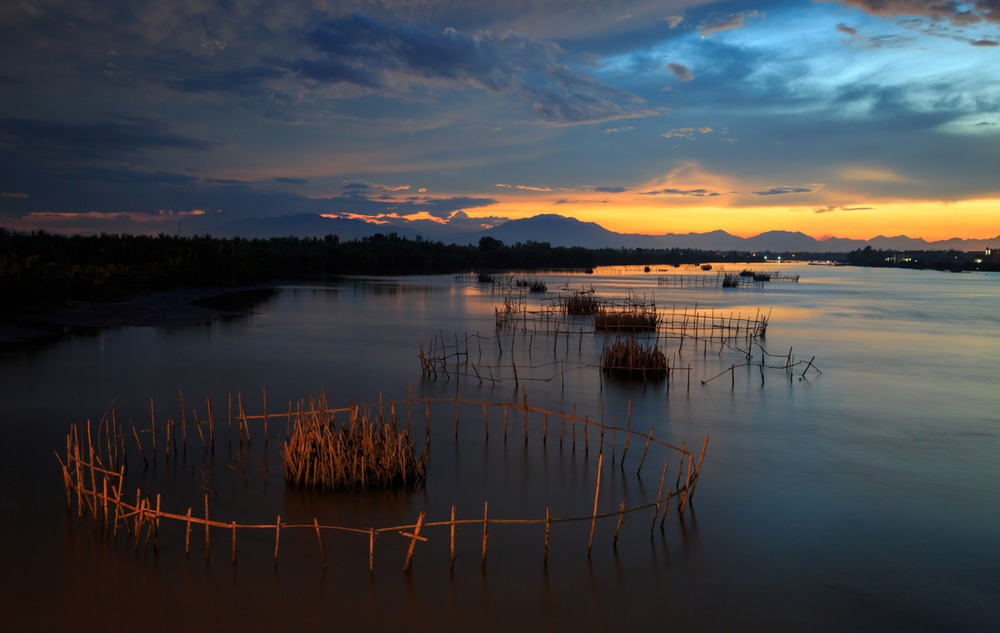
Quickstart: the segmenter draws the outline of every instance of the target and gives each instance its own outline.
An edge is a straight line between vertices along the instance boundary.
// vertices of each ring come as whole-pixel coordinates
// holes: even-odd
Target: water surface
[[[119,328],[72,336],[42,347],[4,349],[0,362],[3,436],[3,597],[5,620],[18,630],[231,628],[273,630],[332,628],[470,630],[692,626],[705,630],[996,630],[1000,625],[1000,468],[997,464],[1000,366],[1000,279],[997,275],[781,265],[802,280],[741,289],[657,286],[658,271],[624,268],[538,275],[550,290],[592,288],[603,297],[645,296],[662,309],[698,308],[743,315],[771,314],[763,350],[816,364],[806,373],[746,366],[709,381],[746,358],[714,346],[666,345],[673,363],[691,367],[691,378],[644,384],[603,380],[596,364],[603,338],[589,334],[555,340],[545,333],[505,335],[497,351],[494,311],[503,298],[490,288],[442,277],[348,278],[325,284],[283,287],[244,317],[191,326]],[[531,405],[631,424],[666,440],[698,447],[706,434],[711,437],[696,501],[681,520],[672,510],[662,532],[650,529],[650,515],[629,515],[616,549],[612,545],[614,522],[600,523],[589,557],[586,524],[566,524],[554,533],[549,562],[543,565],[539,528],[491,527],[487,565],[482,569],[478,528],[460,530],[455,570],[449,570],[447,532],[434,533],[417,551],[411,576],[400,573],[407,540],[380,538],[375,575],[368,575],[367,543],[330,537],[325,570],[312,540],[288,538],[275,569],[271,534],[240,534],[240,559],[232,564],[225,535],[214,536],[210,561],[200,544],[185,558],[182,534],[165,531],[159,554],[121,539],[117,544],[67,512],[57,458],[69,425],[108,414],[147,423],[151,398],[160,416],[176,416],[181,392],[189,412],[211,398],[218,410],[238,391],[249,410],[260,411],[265,390],[270,412],[321,393],[335,405],[426,397],[518,402],[527,394]],[[486,442],[480,409],[464,409],[457,439],[452,414],[434,424],[428,485],[418,493],[319,495],[287,490],[280,481],[280,426],[240,464],[247,485],[236,472],[239,442],[221,441],[211,458],[189,437],[188,455],[148,467],[130,463],[129,486],[158,487],[180,513],[211,489],[213,512],[234,520],[272,522],[277,514],[362,526],[412,523],[420,510],[444,520],[454,503],[460,516],[479,516],[488,500],[492,517],[537,517],[549,505],[566,516],[592,505],[598,450],[547,438],[533,421],[526,443],[521,425],[511,423],[504,443],[501,418],[491,416]],[[498,368],[502,383],[481,382],[473,375],[423,376],[417,356],[421,344],[470,336],[472,362],[520,365],[518,385]],[[604,464],[603,502],[608,510],[655,496],[659,464],[636,477],[634,448],[627,467]]]

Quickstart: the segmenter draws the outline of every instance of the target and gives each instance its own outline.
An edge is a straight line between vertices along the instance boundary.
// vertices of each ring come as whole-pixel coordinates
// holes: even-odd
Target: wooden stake
[[[547,565],[549,551],[550,541],[551,512],[551,507],[546,508],[545,532],[544,555],[543,562]]]
[[[488,501],[484,501],[483,531],[482,546],[482,568],[485,569],[486,565],[487,544],[488,534]]]
[[[669,506],[669,502],[673,492],[672,485],[668,490],[666,497],[664,501],[664,506],[662,514],[661,512],[660,525],[660,529],[663,530],[665,519],[667,515]]]
[[[153,398],[150,398],[151,431],[152,443],[153,460],[155,464],[156,458],[156,430]]]
[[[451,571],[454,571],[455,557],[455,524],[456,508],[454,504],[451,507],[450,536],[450,567]]]
[[[275,528],[275,536],[274,559],[274,565],[277,566],[278,562],[279,544],[280,540],[281,520],[281,516],[277,515],[276,523]]]
[[[139,437],[135,426],[133,424],[132,429],[133,437],[134,437],[139,451],[142,458],[144,462],[144,466],[148,468],[148,461],[146,458],[141,441]]]
[[[639,465],[637,469],[637,476],[641,475],[641,470],[643,466],[646,456],[653,434],[654,429],[651,426],[650,429],[641,459]]]
[[[374,571],[374,557],[375,529],[371,528],[369,532],[369,569],[371,575]]]
[[[215,444],[214,421],[211,402],[210,398],[206,398],[208,414],[209,431],[210,439],[210,453],[214,455]]]
[[[328,564],[319,524],[318,523],[318,519],[314,518],[314,525],[317,538],[323,561],[323,566],[325,570],[328,566]]]
[[[192,509],[193,508],[189,507],[186,514],[185,544],[185,552],[186,556],[190,556],[190,547],[191,525],[191,521]]]
[[[268,438],[268,422],[267,403],[266,388],[262,388],[263,408],[264,439],[266,445]]]
[[[207,492],[204,497],[205,517],[205,558],[207,562],[210,558],[210,536],[209,513],[209,498]]]
[[[601,478],[601,474],[603,459],[603,455],[599,455],[598,470],[595,491],[592,520],[590,530],[590,534],[588,542],[588,558],[591,551],[597,516],[598,504]]]
[[[186,456],[186,420],[183,393],[179,389],[179,398],[181,414],[182,440],[182,450]]]
[[[660,505],[662,497],[662,489],[664,482],[667,468],[667,464],[665,461],[662,469],[660,481],[654,509],[654,514],[650,529],[651,536],[658,517]]]
[[[411,570],[411,564],[417,540],[427,540],[419,538],[419,533],[424,521],[426,513],[421,511],[416,524],[414,531],[411,536],[411,541],[408,549],[406,558],[403,569],[404,573],[409,574]]]
[[[153,522],[154,534],[154,551],[159,551],[159,530],[160,524],[161,502],[161,496],[158,492],[156,499],[156,508]]]
[[[522,391],[523,401],[523,420],[524,442],[527,447],[528,441],[528,411],[527,396],[526,391]]]
[[[619,536],[621,527],[623,523],[624,515],[626,504],[624,499],[620,505],[618,520],[616,525],[615,534],[613,542],[613,547],[617,550],[617,543]]]
[[[691,488],[689,495],[689,503],[694,501],[693,500],[694,493],[697,486],[697,482],[700,476],[700,471],[703,460],[705,456],[709,436],[706,435],[703,443],[692,481],[690,486]]]

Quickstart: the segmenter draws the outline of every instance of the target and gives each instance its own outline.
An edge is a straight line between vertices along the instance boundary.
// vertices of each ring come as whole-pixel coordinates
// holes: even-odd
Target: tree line
[[[408,239],[391,232],[343,242],[335,234],[320,238],[280,238],[258,239],[110,234],[69,236],[42,232],[16,232],[0,228],[0,293],[5,313],[55,309],[76,301],[119,301],[139,292],[187,287],[233,287],[257,282],[319,280],[339,275],[434,274],[495,270],[585,269],[609,265],[675,265],[713,261],[750,262],[761,257],[747,252],[721,252],[690,249],[645,249],[561,247],[532,241],[510,245],[486,236],[477,244],[458,245],[420,239]]]

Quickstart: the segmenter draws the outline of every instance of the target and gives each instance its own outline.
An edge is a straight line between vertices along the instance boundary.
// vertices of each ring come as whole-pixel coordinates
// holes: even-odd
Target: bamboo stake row
[[[616,519],[614,544],[616,548],[625,515],[654,508],[654,523],[662,505],[665,509],[671,498],[679,497],[678,511],[681,517],[693,498],[708,442],[706,435],[698,459],[683,446],[676,447],[653,437],[653,428],[645,435],[646,445],[637,472],[639,476],[651,443],[677,452],[680,458],[676,485],[663,494],[663,485],[667,464],[663,465],[659,490],[654,502],[628,508],[624,500],[611,512],[599,512],[600,482],[603,469],[604,432],[627,432],[622,457],[623,465],[631,434],[631,410],[624,427],[577,417],[575,410],[570,414],[529,406],[526,395],[520,403],[500,403],[455,399],[422,399],[428,414],[428,434],[431,403],[455,403],[456,424],[464,404],[483,408],[485,426],[489,407],[503,406],[505,420],[512,409],[522,411],[525,436],[527,442],[529,414],[544,416],[544,431],[547,435],[549,415],[560,415],[560,436],[567,420],[572,426],[575,447],[576,423],[584,424],[584,446],[588,448],[587,430],[592,427],[601,431],[601,439],[593,511],[587,515],[555,518],[548,506],[544,518],[515,519],[491,517],[485,501],[482,518],[456,519],[454,505],[448,521],[427,521],[423,512],[414,525],[361,528],[320,524],[316,518],[309,524],[289,523],[278,516],[274,523],[246,524],[209,518],[209,494],[204,495],[204,517],[194,516],[190,506],[183,514],[162,510],[160,495],[152,496],[136,489],[134,504],[124,496],[125,466],[113,471],[105,466],[99,447],[104,446],[105,458],[115,455],[115,443],[109,443],[98,434],[98,442],[93,441],[89,421],[83,434],[79,425],[72,425],[67,435],[65,456],[56,455],[62,469],[68,509],[72,513],[74,494],[80,521],[85,513],[94,517],[95,528],[108,532],[115,541],[120,527],[133,538],[136,551],[151,545],[159,551],[161,520],[183,523],[185,555],[191,555],[191,530],[196,526],[204,527],[206,561],[211,557],[211,530],[229,530],[232,563],[237,561],[238,532],[249,530],[274,530],[274,561],[277,566],[282,531],[309,529],[315,532],[324,568],[328,563],[322,532],[328,530],[367,535],[369,540],[369,569],[374,572],[374,547],[377,536],[396,531],[411,540],[403,571],[409,574],[416,543],[428,541],[420,532],[433,528],[448,527],[450,531],[450,559],[453,567],[455,558],[454,531],[457,526],[482,524],[482,563],[485,568],[490,525],[545,525],[544,559],[547,563],[553,524],[589,520],[591,525],[587,548],[590,554],[597,520],[612,517]],[[249,416],[240,411],[244,433],[249,434]],[[408,398],[408,408],[419,401]],[[394,423],[396,403],[391,403]]]

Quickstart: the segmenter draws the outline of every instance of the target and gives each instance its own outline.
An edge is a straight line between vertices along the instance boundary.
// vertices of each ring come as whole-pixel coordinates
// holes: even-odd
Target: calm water
[[[497,368],[500,383],[482,383],[473,376],[423,377],[416,352],[435,337],[495,336],[494,309],[503,299],[488,289],[442,277],[344,279],[325,285],[284,287],[244,318],[172,328],[123,328],[76,336],[40,348],[4,350],[0,356],[3,439],[2,613],[11,630],[48,630],[70,626],[84,630],[308,630],[358,626],[370,630],[544,630],[695,626],[700,630],[998,630],[1000,619],[1000,275],[782,265],[802,281],[752,289],[657,287],[658,272],[609,268],[594,275],[542,274],[550,292],[592,285],[602,297],[645,296],[662,309],[693,307],[743,315],[771,313],[764,349],[803,362],[795,372],[748,367],[701,384],[744,359],[717,346],[667,345],[672,361],[692,368],[692,379],[645,385],[603,380],[595,367],[602,340],[590,334],[556,340],[543,333],[510,336],[470,343],[473,363],[519,364],[519,385]],[[56,456],[70,423],[101,419],[113,407],[119,420],[148,421],[151,398],[161,419],[178,416],[180,395],[203,415],[206,397],[223,410],[229,394],[242,393],[247,410],[260,412],[264,389],[272,412],[319,393],[335,405],[430,396],[519,402],[526,390],[530,404],[598,419],[631,420],[633,428],[697,448],[706,434],[711,438],[694,506],[681,521],[672,509],[662,532],[649,530],[651,514],[629,515],[616,550],[612,545],[614,522],[600,523],[588,558],[586,523],[554,527],[550,561],[542,565],[542,528],[491,527],[487,567],[480,566],[481,527],[460,529],[454,573],[448,569],[447,531],[431,532],[417,551],[411,576],[400,573],[407,540],[379,537],[375,575],[368,574],[366,539],[328,538],[329,567],[324,571],[313,539],[282,536],[281,561],[272,565],[273,534],[240,534],[238,563],[231,563],[228,535],[214,535],[209,562],[200,542],[186,559],[182,534],[164,530],[160,554],[109,539],[67,513]],[[491,412],[489,441],[483,437],[481,409],[465,409],[456,440],[453,410],[435,417],[428,486],[417,494],[311,495],[285,490],[280,478],[280,428],[246,454],[223,441],[211,459],[190,439],[185,458],[130,464],[128,486],[162,490],[167,508],[182,513],[211,490],[214,519],[273,522],[276,515],[363,527],[411,523],[421,510],[443,521],[454,503],[460,517],[478,517],[488,499],[491,517],[538,517],[548,505],[563,516],[589,513],[597,467],[595,446],[560,444],[533,422],[526,445],[521,423],[512,421],[506,443],[498,410]],[[603,465],[602,510],[655,497],[659,463],[636,478],[634,447],[626,467]],[[818,371],[800,372],[813,356]]]

